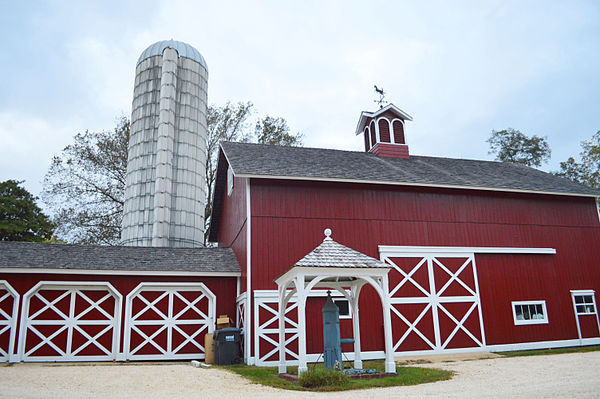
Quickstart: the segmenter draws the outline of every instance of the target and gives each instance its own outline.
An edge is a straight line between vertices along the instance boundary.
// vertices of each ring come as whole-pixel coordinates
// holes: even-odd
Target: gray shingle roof
[[[322,243],[304,257],[297,262],[293,267],[323,267],[346,268],[389,268],[392,267],[378,260],[336,242],[331,237],[327,236]]]
[[[64,269],[78,270],[127,271],[170,271],[193,272],[240,272],[240,268],[233,251],[229,248],[170,248],[114,246],[72,245],[20,242],[0,242],[0,268]]]
[[[437,186],[484,188],[509,191],[516,190],[550,193],[598,196],[600,192],[587,187],[536,169],[517,164],[489,161],[420,156],[411,156],[407,159],[395,158],[386,158],[363,152],[297,147],[288,147],[243,143],[223,142],[221,145],[227,159],[236,175],[268,176],[278,176],[292,178],[337,179],[359,181]]]

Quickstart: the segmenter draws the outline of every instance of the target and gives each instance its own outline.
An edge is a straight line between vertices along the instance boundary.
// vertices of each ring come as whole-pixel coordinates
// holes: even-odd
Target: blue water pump
[[[330,290],[326,293],[328,294],[326,303],[322,309],[323,323],[323,332],[324,348],[323,352],[324,358],[324,367],[331,369],[335,368],[342,369],[342,359],[340,333],[339,320],[339,307],[332,301]]]

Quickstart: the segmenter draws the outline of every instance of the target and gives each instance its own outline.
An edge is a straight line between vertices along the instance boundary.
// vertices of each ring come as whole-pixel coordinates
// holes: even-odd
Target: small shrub
[[[302,373],[299,377],[299,383],[302,387],[309,388],[332,387],[343,387],[349,384],[349,378],[340,371],[332,369],[321,369],[314,368]]]

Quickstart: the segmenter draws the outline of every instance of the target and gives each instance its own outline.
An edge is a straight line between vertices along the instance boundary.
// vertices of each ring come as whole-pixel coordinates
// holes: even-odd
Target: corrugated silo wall
[[[207,83],[208,73],[204,66],[189,58],[179,57],[174,49],[166,48],[162,55],[146,58],[137,65],[136,71],[129,150],[122,239],[124,245],[187,247],[196,247],[203,245],[204,213],[206,192],[205,177],[206,142]]]

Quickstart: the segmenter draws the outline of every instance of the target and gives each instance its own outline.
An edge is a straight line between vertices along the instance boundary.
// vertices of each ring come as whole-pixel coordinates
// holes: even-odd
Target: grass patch
[[[243,364],[237,364],[229,366],[221,366],[222,368],[236,373],[246,378],[255,383],[283,389],[293,390],[316,391],[334,391],[360,389],[365,389],[377,387],[404,386],[421,384],[450,379],[455,374],[451,371],[431,368],[411,367],[397,367],[398,376],[392,377],[386,377],[378,379],[348,379],[347,383],[333,383],[321,386],[309,388],[305,388],[295,381],[288,381],[278,377],[278,367],[262,367],[250,366]],[[363,367],[366,368],[373,368],[379,371],[385,371],[384,361],[365,361]],[[319,370],[323,370],[323,366],[320,362],[319,364],[309,364],[309,371],[319,373]],[[293,374],[297,373],[297,367],[288,367],[288,373]]]
[[[600,345],[595,345],[591,346],[585,346],[569,347],[549,349],[525,350],[520,351],[498,352],[498,354],[507,357],[527,356],[546,355],[573,353],[600,351]]]

